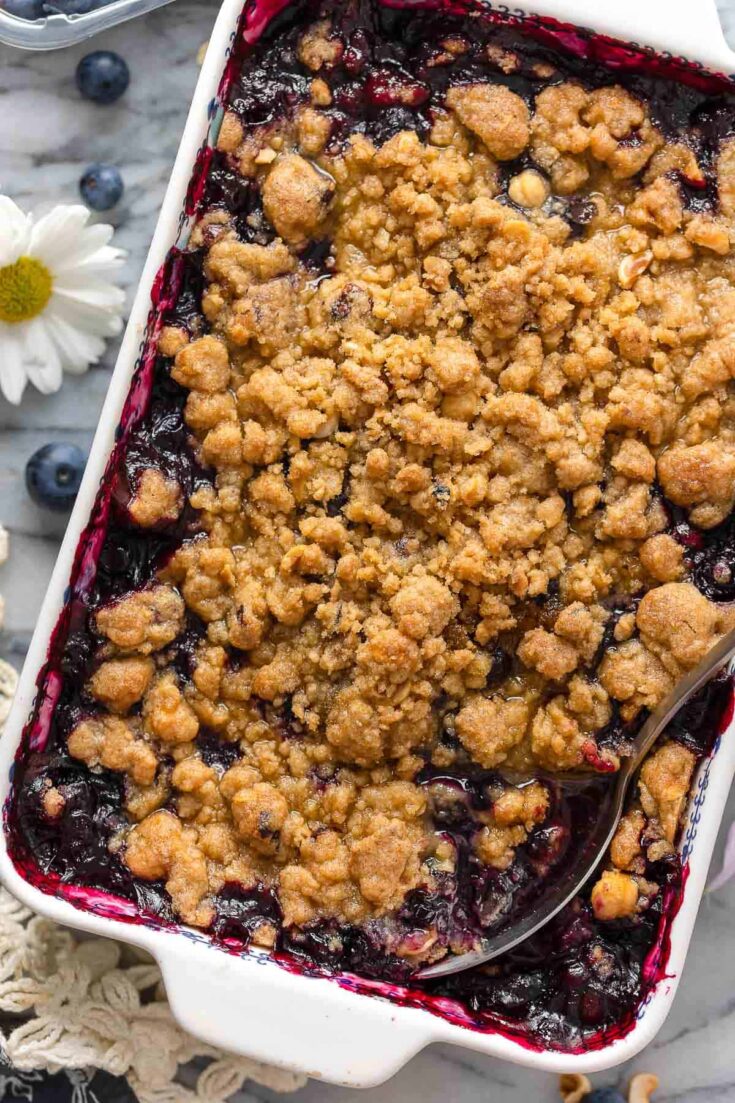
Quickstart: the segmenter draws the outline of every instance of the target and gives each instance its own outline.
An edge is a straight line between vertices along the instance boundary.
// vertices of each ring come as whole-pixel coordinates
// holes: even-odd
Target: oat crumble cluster
[[[202,325],[166,325],[158,343],[173,380],[187,391],[184,416],[202,467],[214,473],[188,496],[176,477],[153,466],[140,469],[127,511],[139,529],[164,529],[192,507],[202,530],[179,547],[149,585],[96,609],[92,621],[100,645],[86,689],[91,705],[67,738],[71,757],[125,775],[127,826],[113,845],[136,878],[164,881],[179,918],[198,927],[212,924],[216,894],[229,884],[273,886],[288,928],[330,918],[347,924],[389,923],[413,890],[434,887],[457,870],[458,851],[441,818],[457,792],[440,780],[424,785],[422,771],[518,771],[525,775],[617,769],[627,741],[605,738],[615,725],[625,734],[698,662],[735,617],[692,584],[683,545],[672,533],[669,502],[702,531],[727,519],[735,501],[735,298],[732,244],[735,213],[735,141],[722,142],[715,165],[699,164],[693,145],[664,136],[644,101],[618,84],[592,88],[553,73],[530,102],[505,83],[521,63],[514,53],[487,45],[484,75],[450,84],[427,129],[401,129],[381,143],[359,128],[335,142],[332,76],[346,60],[339,31],[323,18],[301,33],[296,56],[309,96],[258,126],[226,113],[217,150],[260,199],[249,240],[225,205],[207,207],[190,241],[203,255]],[[646,865],[672,853],[696,755],[672,740],[650,757],[591,899],[598,920],[616,920],[646,907],[659,888],[645,878]],[[542,778],[516,786],[489,772],[485,807],[473,809],[472,856],[481,865],[504,871],[553,806],[552,786]],[[419,962],[463,947],[434,933],[392,941],[391,952]],[[202,626],[186,673],[175,659],[175,643],[193,621]],[[689,204],[686,192],[716,178],[720,204],[712,211]],[[460,36],[443,40],[436,65],[449,65],[471,48]],[[205,733],[233,751],[226,763],[208,760],[200,746]],[[44,798],[49,816],[58,815],[64,799],[52,786]],[[254,941],[272,946],[276,927],[264,921]],[[416,102],[409,85],[391,101]]]

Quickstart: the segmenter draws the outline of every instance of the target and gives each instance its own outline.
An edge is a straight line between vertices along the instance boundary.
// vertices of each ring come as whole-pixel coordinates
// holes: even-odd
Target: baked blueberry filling
[[[730,343],[735,322],[730,253],[735,215],[734,102],[724,82],[668,71],[664,62],[621,54],[613,72],[593,39],[568,54],[543,22],[521,33],[512,20],[471,11],[448,13],[360,4],[290,4],[255,45],[235,52],[218,147],[192,185],[198,215],[186,253],[174,255],[157,286],[160,317],[88,540],[95,563],[81,550],[70,603],[53,642],[27,744],[18,763],[10,822],[17,860],[45,886],[88,886],[131,902],[150,919],[195,925],[232,952],[253,945],[273,950],[287,967],[355,975],[344,982],[566,1051],[625,1030],[659,974],[684,874],[675,848],[692,779],[729,710],[730,680],[716,679],[679,716],[646,764],[601,876],[543,931],[485,967],[417,988],[415,967],[472,949],[483,935],[515,924],[584,846],[613,774],[647,712],[732,624],[735,444]],[[581,792],[564,786],[564,773],[585,766],[601,775]]]

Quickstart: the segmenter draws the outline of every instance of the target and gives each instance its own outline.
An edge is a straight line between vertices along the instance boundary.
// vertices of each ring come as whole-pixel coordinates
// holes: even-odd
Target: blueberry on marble
[[[124,59],[114,51],[98,50],[88,54],[81,59],[77,67],[75,76],[77,87],[83,97],[100,104],[111,104],[121,97],[129,86],[130,74],[128,66]]]
[[[5,0],[1,6],[8,14],[13,15],[26,20],[34,20],[42,18],[43,14],[41,0]]]
[[[63,442],[46,444],[35,452],[28,461],[25,470],[25,479],[28,492],[33,501],[41,507],[58,512],[70,511],[77,495],[86,464],[86,455],[78,446]]]
[[[80,193],[85,203],[94,210],[105,211],[115,206],[123,194],[124,186],[121,174],[115,166],[97,163],[87,169],[81,178],[79,184]]]
[[[585,1103],[626,1103],[625,1098],[617,1089],[606,1087],[601,1087],[594,1090],[585,1097]]]

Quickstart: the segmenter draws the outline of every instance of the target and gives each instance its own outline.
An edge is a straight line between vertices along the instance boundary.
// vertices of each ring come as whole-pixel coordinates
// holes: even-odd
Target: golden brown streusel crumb
[[[196,736],[200,725],[195,713],[183,696],[172,673],[163,673],[153,683],[145,696],[143,711],[144,728],[155,738],[166,744],[190,743]]]
[[[724,440],[713,439],[690,447],[672,447],[662,454],[658,462],[658,472],[662,487],[668,498],[676,504],[689,507],[692,522],[704,528],[710,528],[722,521],[731,511],[735,500],[735,449]]]
[[[611,846],[610,856],[613,866],[621,870],[629,870],[633,868],[642,850],[641,837],[646,821],[644,814],[640,809],[633,809],[622,817]]]
[[[639,889],[636,880],[628,874],[614,870],[605,870],[600,879],[592,888],[591,899],[593,910],[596,918],[605,921],[623,918],[634,914],[637,909],[639,897]]]
[[[102,766],[111,770],[128,773],[136,783],[147,786],[153,781],[158,765],[157,755],[141,735],[137,721],[129,721],[110,715],[89,718],[79,723],[70,734],[68,740],[68,749],[71,756],[85,762],[89,767]]]
[[[731,609],[719,607],[707,599],[691,583],[669,583],[649,591],[641,601],[635,618],[643,642],[648,649],[659,657],[663,665],[674,675],[692,668],[701,661],[719,636],[732,625],[735,613]]]
[[[163,648],[178,636],[183,626],[185,607],[181,596],[173,587],[163,584],[156,584],[152,587],[134,593],[99,609],[95,616],[96,627],[118,653],[137,653],[141,655],[148,655]]]
[[[522,98],[501,85],[483,84],[457,85],[447,92],[446,103],[456,114],[460,121],[480,139],[493,156],[502,161],[516,159],[527,146],[529,139],[529,111]]]
[[[97,610],[93,621],[104,642],[87,690],[108,712],[81,722],[69,740],[72,755],[128,773],[126,862],[139,877],[165,878],[177,912],[190,923],[207,923],[213,897],[227,881],[275,887],[288,925],[329,917],[352,923],[388,916],[416,888],[455,868],[456,854],[426,816],[432,800],[415,780],[422,767],[565,771],[592,762],[616,768],[620,760],[595,739],[618,712],[625,723],[654,707],[732,623],[732,616],[696,590],[658,488],[699,527],[717,526],[735,503],[735,409],[728,387],[735,375],[732,221],[735,217],[735,144],[724,145],[718,164],[721,210],[710,220],[688,212],[676,174],[702,178],[693,153],[682,143],[667,143],[642,101],[618,85],[590,90],[569,79],[546,86],[530,105],[505,86],[477,81],[451,86],[425,137],[404,129],[379,146],[356,130],[340,146],[333,135],[331,78],[344,46],[324,20],[305,31],[296,52],[311,74],[308,101],[265,131],[225,113],[218,148],[262,198],[265,233],[243,242],[227,210],[204,210],[191,240],[203,254],[205,337],[166,326],[158,344],[187,395],[184,416],[200,461],[213,475],[190,495],[202,531],[171,555],[154,586]],[[593,890],[594,913],[605,920],[630,915],[647,897],[641,846],[671,847],[691,776],[693,756],[669,743],[644,765],[638,802],[620,824],[607,870]],[[548,790],[535,783],[496,793],[479,818],[471,847],[479,860],[502,870],[548,812]],[[133,493],[131,515],[143,527],[176,518],[185,504],[173,480],[146,469]],[[167,649],[182,632],[187,614],[202,628],[185,677]],[[214,734],[237,758],[227,770],[204,762],[201,734]],[[303,249],[311,242],[330,242],[329,260],[317,279]],[[499,164],[527,152],[535,164],[505,181]],[[569,223],[569,196],[586,213],[581,229]],[[447,37],[445,58],[463,55],[468,43]],[[520,64],[514,54],[489,58],[504,73]]]
[[[656,581],[663,583],[677,581],[682,577],[683,572],[684,548],[679,544],[669,534],[661,533],[646,540],[640,547],[640,558],[642,566]]]
[[[551,681],[561,680],[576,669],[578,662],[578,654],[572,645],[541,628],[537,628],[526,633],[520,642],[517,653],[522,662],[528,667],[537,671]]]
[[[334,188],[333,182],[329,176],[299,155],[291,154],[277,160],[269,172],[263,184],[263,203],[265,212],[279,234],[287,243],[300,244],[315,234],[319,226],[326,216],[328,203]]]
[[[149,658],[137,657],[111,659],[101,664],[94,673],[88,685],[89,692],[112,713],[124,714],[143,697],[151,682],[155,668],[153,661]]]
[[[506,760],[511,749],[521,741],[526,733],[530,712],[528,705],[520,698],[504,700],[498,697],[476,696],[457,713],[456,726],[458,736],[473,760],[486,768],[491,768],[499,765]]]
[[[189,343],[189,336],[186,330],[182,328],[168,325],[162,328],[158,341],[158,350],[162,356],[173,357]]]
[[[644,811],[648,816],[656,819],[661,826],[665,838],[670,842],[674,841],[685,805],[696,761],[691,751],[674,742],[669,742],[649,757],[642,767],[639,786],[641,803]]]
[[[304,33],[299,44],[298,53],[299,60],[310,69],[316,72],[324,67],[329,68],[338,62],[344,49],[339,37],[330,37],[331,23],[327,20],[321,20]]]
[[[229,360],[224,343],[211,336],[205,336],[186,345],[177,352],[171,374],[178,383],[194,391],[199,391],[209,394],[224,390],[229,382],[230,376]]]
[[[217,148],[223,152],[234,153],[239,147],[243,141],[244,133],[242,125],[236,114],[229,110],[224,113],[217,141]]]
[[[155,468],[145,468],[140,473],[137,486],[128,506],[128,511],[135,524],[145,528],[174,521],[179,515],[183,506],[183,497],[181,488],[175,479],[169,478]]]
[[[210,887],[205,859],[197,845],[194,834],[183,827],[177,818],[167,811],[161,810],[152,814],[130,832],[125,855],[125,862],[133,874],[144,879],[165,879],[167,889],[176,903],[177,909],[184,922],[197,926],[206,926],[212,919],[212,906],[205,901]]]

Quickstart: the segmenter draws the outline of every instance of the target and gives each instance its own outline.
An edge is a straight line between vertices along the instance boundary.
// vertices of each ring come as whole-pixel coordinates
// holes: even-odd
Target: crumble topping
[[[343,58],[344,43],[327,19],[302,34],[296,54],[311,78],[308,101],[267,124],[244,125],[234,108],[224,115],[218,151],[260,201],[247,226],[216,203],[203,212],[190,241],[203,257],[202,316],[195,325],[167,324],[158,343],[173,380],[188,392],[183,413],[201,466],[213,473],[187,495],[202,530],[177,548],[152,583],[94,611],[100,660],[86,687],[95,710],[78,720],[67,741],[72,757],[125,774],[129,827],[118,841],[123,861],[138,878],[164,881],[177,914],[188,924],[210,925],[215,895],[229,884],[275,888],[287,928],[325,919],[386,925],[417,888],[438,891],[459,866],[458,847],[440,826],[459,795],[439,779],[440,770],[613,771],[629,748],[625,732],[607,738],[618,717],[629,726],[654,706],[735,622],[735,613],[697,590],[667,502],[688,512],[690,524],[709,530],[729,516],[735,501],[733,222],[735,211],[735,144],[724,141],[716,168],[720,207],[702,214],[685,202],[684,184],[706,180],[693,149],[664,137],[644,102],[618,84],[590,89],[571,79],[555,81],[528,100],[495,78],[451,84],[426,133],[403,128],[381,143],[357,128],[337,142],[330,74]],[[670,854],[695,765],[693,753],[671,741],[650,757],[591,900],[598,919],[615,920],[645,908],[658,887],[645,879],[646,863]],[[495,776],[482,807],[472,807],[471,853],[480,865],[503,872],[554,804],[548,783],[505,783]],[[127,511],[141,529],[172,525],[185,507],[178,479],[151,466],[140,471]],[[401,957],[432,960],[462,943],[404,940],[396,933],[390,948]],[[212,734],[232,758],[208,758],[204,743]],[[515,71],[514,54],[488,55],[504,75]],[[424,93],[409,83],[393,94],[406,105]],[[444,65],[466,50],[461,40],[446,40]],[[255,936],[270,946],[274,931],[266,924]]]
[[[149,658],[132,657],[121,659],[112,659],[102,663],[97,669],[88,683],[88,688],[91,695],[111,712],[125,714],[143,697],[150,685],[155,669],[154,662]]]
[[[156,584],[149,588],[135,592],[115,603],[101,608],[95,614],[95,628],[109,643],[103,647],[103,653],[136,653],[144,657],[170,644],[183,629],[185,605],[179,593],[169,585]]]
[[[128,506],[129,513],[134,522],[143,528],[174,522],[179,516],[183,505],[181,488],[175,479],[168,478],[154,468],[146,468],[140,473],[136,490]]]
[[[672,741],[665,744],[646,758],[641,770],[637,798],[632,807],[621,820],[610,849],[610,860],[613,868],[604,871],[592,889],[591,902],[595,916],[604,921],[631,916],[655,894],[657,887],[645,879],[646,861],[653,863],[672,857],[675,852],[674,844],[689,791],[696,763],[695,755],[686,748]]]

